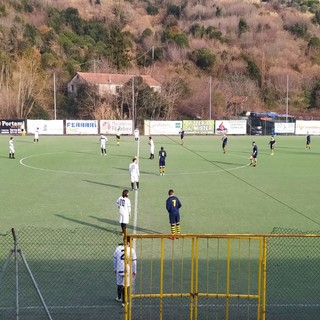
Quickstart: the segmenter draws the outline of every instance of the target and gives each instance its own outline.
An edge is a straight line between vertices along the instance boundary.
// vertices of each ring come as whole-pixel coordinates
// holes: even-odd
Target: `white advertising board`
[[[314,135],[320,135],[320,121],[309,121],[297,120],[296,123],[295,134],[298,135],[305,135],[309,133],[309,134]]]
[[[119,129],[121,134],[129,135],[132,134],[133,130],[133,124],[132,120],[100,120],[100,133],[103,134],[116,134],[119,127]]]
[[[186,134],[214,134],[214,120],[183,120],[183,130],[184,130]]]
[[[247,131],[247,120],[215,120],[215,133],[218,134],[228,134],[237,135],[237,134],[241,135],[245,135]]]
[[[145,135],[159,135],[163,134],[170,135],[178,135],[182,127],[182,121],[145,121],[144,124],[144,129]]]
[[[39,128],[39,134],[42,135],[48,135],[46,134],[53,135],[63,135],[64,131],[64,129],[63,120],[34,120],[28,119],[27,122],[27,133],[34,133],[37,128]]]
[[[66,120],[66,134],[80,134],[78,135],[85,134],[90,134],[94,135],[98,134],[98,121],[96,120]]]
[[[287,123],[283,122],[279,123],[275,122],[275,124],[274,128],[275,134],[294,134],[295,132],[295,123]]]

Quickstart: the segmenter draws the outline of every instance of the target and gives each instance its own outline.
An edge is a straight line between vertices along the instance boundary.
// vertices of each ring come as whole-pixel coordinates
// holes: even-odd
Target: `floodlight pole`
[[[209,120],[213,119],[212,118],[212,78],[210,75],[209,82]]]
[[[53,82],[54,90],[53,88],[54,92],[54,98],[53,96],[54,100],[54,120],[56,120],[56,77],[54,72],[53,74]]]
[[[288,121],[288,101],[289,97],[288,99],[289,84],[289,75],[287,75],[286,80],[287,80],[286,83],[286,94],[287,92],[286,97],[286,124]]]
[[[133,75],[132,82],[132,117],[133,127],[132,129],[134,132],[136,124],[135,123],[135,111],[136,113],[135,106],[135,100],[134,93],[135,95],[134,84],[134,77]]]

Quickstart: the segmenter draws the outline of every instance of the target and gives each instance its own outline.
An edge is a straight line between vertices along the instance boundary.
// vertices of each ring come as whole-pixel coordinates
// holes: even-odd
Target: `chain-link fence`
[[[124,308],[116,301],[117,289],[113,265],[114,249],[123,241],[118,231],[92,228],[84,228],[72,230],[27,228],[17,231],[15,243],[12,232],[0,236],[0,319],[40,320],[45,319],[61,320],[138,319],[146,319],[180,320],[191,319],[284,320],[318,319],[320,312],[320,237],[317,231],[307,235],[294,230],[276,229],[272,235],[182,235],[176,240],[170,240],[169,235],[132,235],[131,241],[134,245],[138,261],[137,276],[132,286],[129,298],[130,305]]]
[[[28,228],[17,231],[17,251],[15,247],[11,231],[0,237],[1,246],[0,257],[0,319],[9,320],[13,319],[32,320],[52,319],[57,320],[72,320],[111,319],[109,314],[113,314],[112,319],[123,319],[123,311],[115,300],[117,293],[112,261],[115,248],[122,239],[118,232],[114,231],[107,232],[103,230],[86,228],[73,230],[61,229],[57,230]],[[48,307],[49,317],[45,308]]]
[[[302,232],[297,230],[282,228],[274,228],[273,233],[275,236],[267,238],[267,285],[266,289],[267,297],[267,319],[278,320],[315,320],[320,319],[320,240],[319,231]],[[291,234],[295,236],[286,236]]]

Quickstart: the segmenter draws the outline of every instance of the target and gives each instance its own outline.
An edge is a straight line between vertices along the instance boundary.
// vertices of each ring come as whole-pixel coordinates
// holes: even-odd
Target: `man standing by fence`
[[[130,261],[131,259],[132,271],[132,276],[135,277],[137,272],[137,259],[135,249],[130,247],[130,237],[127,237],[127,245],[121,244],[115,249],[113,257],[113,263],[114,271],[116,275],[117,291],[117,297],[115,301],[122,302],[122,306],[125,306],[125,303],[128,303],[128,296],[129,289],[131,285],[130,280],[130,272],[131,274],[130,265]],[[125,266],[125,260],[126,259],[127,263]],[[125,290],[125,286],[127,287],[127,291]]]

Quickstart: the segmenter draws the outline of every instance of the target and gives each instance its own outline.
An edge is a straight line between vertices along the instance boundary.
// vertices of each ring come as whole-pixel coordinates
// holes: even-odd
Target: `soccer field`
[[[230,136],[226,155],[222,152],[220,136],[186,136],[184,146],[180,145],[179,137],[155,136],[155,160],[149,160],[148,137],[141,136],[139,144],[130,136],[122,136],[120,146],[116,145],[115,137],[110,135],[107,144],[107,156],[101,156],[98,136],[40,136],[40,143],[33,143],[33,136],[15,136],[16,159],[8,159],[8,136],[0,136],[1,154],[1,234],[13,228],[20,229],[27,226],[58,228],[77,228],[83,226],[120,229],[115,201],[124,188],[130,188],[129,196],[134,210],[128,231],[139,233],[170,233],[170,228],[165,203],[168,191],[171,187],[182,202],[181,215],[181,232],[190,234],[205,233],[270,233],[275,226],[298,229],[304,231],[319,230],[318,208],[320,204],[320,200],[317,192],[320,179],[319,161],[320,149],[320,137],[312,137],[311,150],[305,150],[305,136],[276,136],[275,156],[271,156],[268,143],[270,137]],[[128,167],[134,156],[139,153],[140,187],[139,192],[131,191]],[[157,155],[161,145],[167,150],[166,176],[159,176]],[[253,140],[257,143],[259,150],[257,167],[248,166]]]
[[[161,276],[160,255],[164,257],[164,287],[167,294],[184,292],[188,296],[161,300],[164,304],[165,319],[187,319],[190,310],[189,297],[192,269],[190,234],[268,234],[272,232],[318,233],[319,223],[317,212],[320,202],[318,195],[320,138],[313,136],[311,150],[305,150],[305,137],[277,137],[275,155],[270,156],[269,137],[230,136],[227,154],[222,153],[220,136],[186,136],[184,146],[180,145],[180,137],[154,136],[156,151],[154,160],[149,159],[148,137],[141,137],[139,143],[130,136],[122,136],[120,146],[116,145],[115,137],[110,135],[107,145],[107,156],[101,156],[99,136],[40,136],[40,143],[33,143],[33,136],[15,136],[15,160],[8,157],[9,136],[0,136],[1,156],[1,257],[3,273],[0,294],[0,318],[15,319],[15,282],[18,274],[21,319],[47,319],[21,260],[18,273],[13,258],[5,271],[8,252],[12,252],[13,243],[10,228],[16,228],[20,247],[25,254],[54,319],[105,319],[105,315],[113,314],[113,319],[124,319],[124,309],[115,300],[115,283],[113,265],[113,251],[121,239],[116,200],[125,188],[130,189],[129,165],[135,155],[139,155],[140,173],[140,190],[129,193],[133,209],[128,232],[140,234],[170,234],[170,227],[165,206],[168,190],[172,188],[181,201],[181,238],[178,242],[165,239],[165,250],[160,254],[160,243],[155,240],[137,241],[138,273],[136,288],[137,293],[158,293]],[[319,287],[317,281],[318,239],[282,240],[269,238],[267,265],[267,309],[268,319],[316,319],[318,312]],[[205,240],[199,244],[199,292],[225,293],[227,286],[227,243],[222,240]],[[230,291],[235,294],[258,293],[258,261],[259,245],[254,239],[241,244],[236,238],[232,242]],[[217,319],[222,319],[227,302],[215,297],[209,299],[204,296],[199,301],[199,319]],[[256,319],[258,303],[249,299],[233,299],[230,303],[230,316],[239,319]],[[147,313],[152,320],[159,316],[159,299],[135,299],[133,306],[134,314],[144,319]],[[166,175],[159,176],[157,153],[162,145],[167,152]],[[249,166],[253,138],[257,143],[259,150],[257,167]]]

